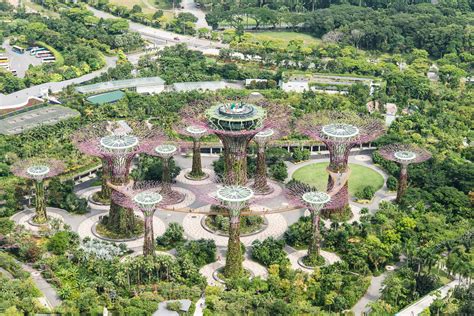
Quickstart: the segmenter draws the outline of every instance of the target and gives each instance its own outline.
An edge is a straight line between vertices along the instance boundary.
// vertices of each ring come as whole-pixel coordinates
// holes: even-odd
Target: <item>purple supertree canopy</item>
[[[77,148],[82,152],[88,155],[94,156],[107,159],[107,158],[122,154],[126,152],[127,155],[135,155],[141,153],[150,151],[166,139],[164,132],[157,128],[150,126],[148,123],[139,121],[101,121],[103,122],[94,123],[84,127],[75,132],[72,139]],[[105,146],[104,137],[117,136],[125,143],[129,137],[128,141],[135,141],[135,143],[131,143],[127,150],[117,151]]]
[[[30,159],[22,160],[17,162],[11,166],[11,172],[19,177],[36,180],[41,180],[53,177],[60,174],[65,170],[65,166],[63,162],[59,160],[48,158],[32,158]]]
[[[407,165],[414,163],[420,163],[425,161],[431,158],[431,153],[424,149],[419,147],[412,144],[402,144],[398,143],[396,144],[390,144],[383,147],[379,149],[379,154],[384,158],[388,160]]]
[[[157,200],[154,204],[152,208],[166,207],[166,206],[174,203],[172,196],[164,195],[161,193],[162,189],[161,183],[157,181],[142,181],[138,182],[130,181],[127,185],[117,186],[109,184],[113,189],[112,198],[114,202],[123,207],[141,211],[145,210],[144,209],[143,205],[137,201],[136,197],[144,193],[150,193],[150,195],[159,195],[160,197],[159,201]]]

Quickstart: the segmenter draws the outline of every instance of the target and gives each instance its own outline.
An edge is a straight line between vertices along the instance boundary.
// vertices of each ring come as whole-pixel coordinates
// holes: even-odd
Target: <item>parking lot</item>
[[[8,41],[5,41],[2,46],[6,50],[3,54],[9,57],[10,65],[10,70],[17,70],[17,77],[23,78],[30,65],[41,65],[42,63],[41,59],[31,55],[27,52],[20,54],[13,51],[11,46]]]

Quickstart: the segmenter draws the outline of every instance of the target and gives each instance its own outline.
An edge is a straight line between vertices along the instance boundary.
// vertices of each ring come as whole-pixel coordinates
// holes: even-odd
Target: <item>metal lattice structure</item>
[[[408,164],[414,164],[421,163],[431,158],[431,154],[426,150],[411,144],[391,144],[383,147],[379,149],[379,154],[384,158],[391,161],[397,162],[400,166],[400,172],[398,182],[396,202],[400,202],[408,186]]]
[[[82,153],[101,158],[103,165],[103,191],[107,191],[109,182],[114,185],[126,185],[129,181],[129,173],[132,161],[138,154],[151,152],[155,147],[163,142],[166,138],[163,132],[157,128],[153,128],[145,122],[135,121],[104,121],[89,125],[79,130],[74,134],[72,139],[74,144]],[[135,227],[135,217],[132,210],[125,210],[117,205],[112,200],[108,217],[107,218],[107,228],[113,231],[121,234],[130,235]]]
[[[320,232],[320,212],[331,200],[331,196],[325,192],[319,191],[317,189],[297,181],[293,181],[288,184],[287,191],[287,195],[294,204],[303,207],[307,207],[311,213],[312,219],[312,237],[308,247],[308,251],[307,255],[309,262],[317,262],[320,252],[321,235]]]
[[[161,207],[168,205],[170,198],[159,193],[162,189],[160,182],[146,181],[143,182],[130,182],[129,184],[122,186],[113,186],[114,190],[112,198],[117,204],[125,208],[143,212],[144,218],[144,237],[143,254],[146,256],[155,254],[155,241],[153,227],[153,218],[155,211]]]
[[[302,133],[312,138],[325,144],[330,153],[330,162],[327,170],[329,174],[327,190],[333,198],[325,208],[329,210],[343,211],[349,205],[348,182],[350,171],[348,167],[348,159],[351,149],[355,146],[370,142],[378,138],[385,132],[386,128],[383,121],[366,115],[360,116],[351,113],[343,112],[324,112],[322,113],[306,114],[304,120],[299,121],[298,126],[298,130]]]
[[[157,146],[150,152],[148,154],[161,158],[162,164],[162,189],[161,194],[169,196],[174,196],[175,203],[178,203],[184,199],[184,195],[172,189],[171,173],[170,166],[170,160],[178,151],[178,145],[168,143]]]
[[[206,129],[210,134],[214,134],[219,137],[224,147],[225,175],[226,184],[231,185],[245,185],[247,182],[247,149],[249,142],[253,139],[256,134],[265,129],[270,128],[277,130],[288,124],[289,112],[289,108],[265,102],[261,102],[254,104],[247,103],[243,101],[227,101],[223,102],[215,101],[205,101],[191,104],[182,110],[180,115],[183,119],[184,126],[197,126]]]
[[[186,126],[178,130],[179,133],[186,136],[191,137],[193,142],[192,149],[193,153],[192,160],[192,167],[189,173],[189,178],[198,180],[206,176],[202,169],[201,154],[200,149],[201,151],[201,138],[208,134],[208,130],[200,126],[190,125],[191,126]]]
[[[40,224],[47,222],[47,215],[45,198],[44,179],[55,177],[63,172],[65,168],[64,164],[60,160],[45,158],[35,158],[31,159],[23,160],[12,165],[11,170],[12,173],[19,177],[34,180],[35,186],[35,215],[33,218],[33,222]]]
[[[243,261],[240,242],[240,212],[249,205],[250,201],[254,196],[254,192],[250,188],[242,186],[225,186],[219,189],[216,193],[216,197],[225,208],[229,209],[230,219],[229,232],[228,247],[226,260],[226,264],[224,270],[224,274],[228,277],[239,276],[243,273],[242,261]]]

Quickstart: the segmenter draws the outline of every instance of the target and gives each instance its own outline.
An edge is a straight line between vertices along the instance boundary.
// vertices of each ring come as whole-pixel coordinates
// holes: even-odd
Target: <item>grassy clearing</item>
[[[315,45],[321,42],[321,40],[310,35],[301,33],[293,32],[289,32],[267,31],[262,32],[255,32],[251,33],[254,40],[259,41],[278,41],[287,44],[292,40],[303,40],[304,45],[308,46]]]
[[[352,171],[349,180],[349,192],[352,196],[359,190],[368,185],[372,185],[377,190],[383,187],[384,181],[383,177],[377,172],[367,167],[356,164],[348,164]],[[325,162],[321,163],[317,163],[308,165],[300,168],[293,173],[293,178],[308,184],[314,186],[320,190],[325,190],[327,185],[328,174],[326,170],[328,163]]]

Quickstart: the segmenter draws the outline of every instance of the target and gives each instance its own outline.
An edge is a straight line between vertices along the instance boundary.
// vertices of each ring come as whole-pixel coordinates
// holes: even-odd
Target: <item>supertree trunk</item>
[[[309,244],[307,257],[308,255],[308,261],[312,263],[316,263],[320,254],[320,240],[321,240],[319,227],[320,217],[319,210],[318,212],[314,211],[311,212],[312,216],[312,237]]]
[[[348,181],[346,181],[341,187],[339,191],[335,193],[332,199],[332,200],[336,201],[340,201],[340,203],[338,203],[337,207],[333,207],[329,210],[323,210],[325,211],[324,215],[326,216],[332,213],[336,213],[343,214],[345,210],[349,207],[349,198]],[[329,176],[327,190],[329,193],[336,184],[331,176]]]
[[[253,136],[247,135],[229,137],[229,136],[218,135],[222,141],[224,148],[225,175],[224,180],[225,185],[244,185],[248,182],[247,175],[247,147],[249,142]]]
[[[110,181],[110,170],[109,165],[105,159],[103,159],[102,162],[101,190],[99,194],[99,197],[104,200],[110,200],[112,191],[110,187],[106,184]]]
[[[143,252],[144,256],[153,255],[151,256],[155,255],[155,244],[153,226],[153,215],[152,211],[150,215],[150,213],[145,213],[144,228],[144,241]]]
[[[171,183],[170,164],[170,158],[162,158],[162,188],[161,193],[167,195],[165,194],[169,194],[172,190]]]
[[[106,227],[111,231],[124,236],[128,237],[132,236],[136,226],[136,219],[133,210],[129,208],[125,208],[115,203],[112,198]],[[128,171],[129,170],[132,158],[130,158],[123,161],[126,172],[115,173],[111,169],[111,183],[116,186],[122,186],[128,184],[129,180],[129,176]]]
[[[243,260],[241,249],[240,238],[240,214],[236,215],[231,215],[230,219],[229,232],[228,246],[226,258],[226,264],[224,270],[224,274],[227,278],[242,276],[243,268],[242,264]]]
[[[408,171],[407,173],[408,166],[404,164],[401,164],[400,174],[399,177],[397,193],[396,202],[399,204],[404,195],[408,185]]]
[[[44,184],[43,180],[36,180],[35,183],[36,198],[35,205],[35,211],[36,213],[33,219],[33,222],[40,224],[47,222],[47,215],[45,199],[45,195]]]
[[[193,152],[192,165],[192,169],[190,173],[190,176],[197,178],[202,177],[204,174],[202,170],[201,156],[200,147],[201,149],[201,144],[199,139],[193,139]]]
[[[256,146],[258,146],[257,157],[256,173],[255,177],[254,188],[255,188],[260,191],[268,191],[269,189],[267,181],[267,170],[266,163],[265,146],[260,144]]]

